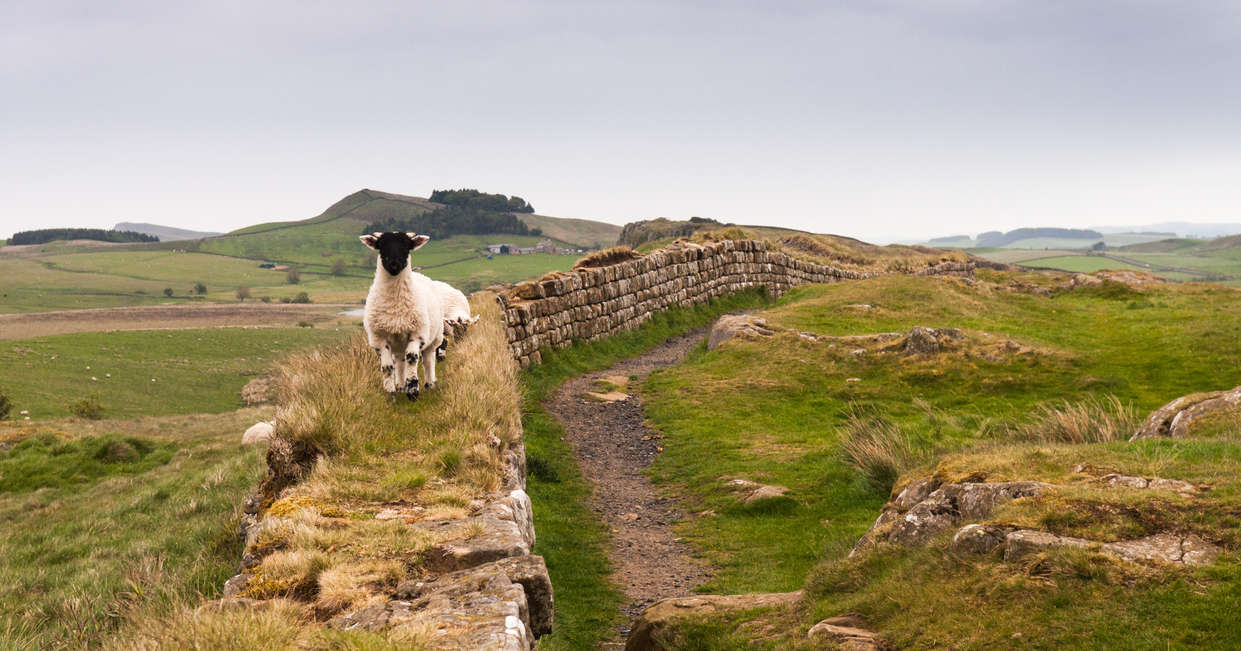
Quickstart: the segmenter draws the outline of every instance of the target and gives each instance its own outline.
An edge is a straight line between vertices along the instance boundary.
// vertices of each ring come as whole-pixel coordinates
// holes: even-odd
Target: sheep
[[[466,332],[469,326],[477,322],[479,315],[470,316],[470,307],[466,296],[460,291],[445,282],[432,280],[432,285],[441,302],[445,325],[445,337],[443,343],[436,351],[437,359],[442,361],[445,357],[447,346],[447,335],[450,330],[454,340],[459,340]]]
[[[367,246],[379,252],[375,276],[367,297],[363,322],[368,342],[379,356],[385,391],[394,395],[399,389],[411,400],[416,400],[420,392],[418,364],[422,363],[425,374],[423,386],[428,390],[436,388],[435,356],[430,352],[440,348],[444,338],[444,322],[442,308],[428,277],[413,271],[410,264],[412,251],[419,249],[431,238],[426,235],[396,232],[376,233],[358,238]]]

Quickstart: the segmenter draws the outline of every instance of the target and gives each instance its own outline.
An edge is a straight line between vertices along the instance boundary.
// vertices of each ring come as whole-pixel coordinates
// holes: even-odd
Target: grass
[[[533,502],[538,541],[534,552],[544,556],[556,591],[556,620],[554,633],[540,640],[540,649],[587,649],[612,636],[621,618],[622,594],[610,580],[607,556],[608,533],[588,506],[590,488],[581,475],[558,421],[541,406],[564,381],[582,373],[603,369],[656,346],[671,337],[710,323],[719,313],[762,305],[767,301],[761,294],[748,292],[700,306],[683,308],[661,313],[637,329],[603,340],[556,351],[545,351],[544,363],[521,372],[521,379],[525,392],[523,403],[523,425],[528,458],[528,491]]]
[[[0,648],[96,648],[132,618],[199,601],[217,593],[234,568],[242,550],[236,536],[241,498],[259,478],[263,464],[259,447],[238,445],[243,428],[270,414],[270,407],[210,415],[147,417],[129,421],[47,421],[39,424],[11,423],[0,426],[0,438],[21,441],[7,452],[0,452],[0,516],[6,533],[0,537]]]
[[[784,332],[764,340],[732,340],[714,351],[697,348],[684,364],[652,374],[643,390],[649,420],[664,433],[664,451],[650,469],[653,480],[692,513],[678,528],[717,568],[705,591],[722,593],[788,591],[809,583],[815,593],[807,613],[772,644],[786,649],[818,618],[856,611],[897,647],[1005,646],[1024,639],[1034,646],[1142,647],[1163,641],[1226,648],[1236,641],[1217,615],[1241,604],[1241,572],[1232,559],[1207,569],[1151,575],[1070,554],[1033,569],[957,559],[942,548],[846,559],[847,552],[875,518],[892,484],[935,471],[950,476],[1070,481],[1072,465],[1083,461],[1121,471],[1207,482],[1215,487],[1199,508],[1159,507],[1147,493],[1103,509],[1089,490],[1037,512],[999,516],[1037,524],[1054,512],[1077,511],[1082,518],[1058,524],[1068,534],[1135,533],[1134,522],[1098,513],[1152,512],[1173,530],[1203,531],[1232,546],[1237,523],[1235,414],[1211,427],[1233,433],[1228,440],[1126,444],[1138,417],[1182,394],[1241,384],[1240,303],[1231,289],[1201,284],[1153,286],[1143,289],[1085,288],[1043,296],[1005,290],[1010,282],[1042,283],[1037,275],[982,271],[974,284],[950,278],[891,277],[796,289],[762,314],[774,328],[793,328],[827,338],[816,342]],[[829,338],[839,335],[908,331],[914,325],[963,328],[968,336],[954,347],[930,356],[908,356]],[[789,500],[746,507],[725,483],[734,477],[787,486]],[[1151,616],[1149,633],[1132,635]],[[753,629],[732,641],[755,638]],[[1160,602],[1168,612],[1152,615]]]
[[[272,363],[293,350],[343,339],[349,331],[321,328],[272,328],[268,329],[216,328],[192,330],[83,333],[6,341],[0,351],[0,382],[13,403],[13,418],[21,418],[20,411],[27,411],[32,420],[68,417],[72,402],[96,393],[108,418],[233,411],[241,406],[239,391],[250,379],[265,372]]]

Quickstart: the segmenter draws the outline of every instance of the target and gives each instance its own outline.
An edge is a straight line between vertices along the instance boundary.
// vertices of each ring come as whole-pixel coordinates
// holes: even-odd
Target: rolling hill
[[[221,235],[219,232],[213,232],[197,231],[149,223],[120,222],[112,228],[117,231],[130,231],[158,237],[162,242],[192,239],[199,239]]]

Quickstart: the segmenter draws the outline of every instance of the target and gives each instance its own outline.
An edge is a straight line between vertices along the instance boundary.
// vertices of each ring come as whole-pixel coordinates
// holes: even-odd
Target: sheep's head
[[[379,252],[381,264],[388,273],[395,276],[401,272],[409,262],[411,252],[423,246],[431,237],[424,235],[419,235],[414,233],[392,232],[382,233],[377,232],[367,235],[363,235],[358,238],[367,246]]]

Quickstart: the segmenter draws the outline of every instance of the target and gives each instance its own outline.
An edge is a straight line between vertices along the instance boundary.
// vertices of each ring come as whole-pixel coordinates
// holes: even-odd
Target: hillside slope
[[[1068,275],[980,271],[974,280],[897,276],[795,289],[772,309],[755,314],[772,334],[732,338],[714,350],[699,350],[682,365],[652,376],[642,389],[648,419],[660,432],[663,451],[650,468],[651,477],[690,513],[677,530],[717,569],[702,591],[724,594],[805,590],[798,607],[701,618],[667,634],[668,649],[694,641],[698,648],[823,648],[807,632],[823,618],[849,615],[849,626],[874,630],[887,648],[1234,648],[1240,642],[1232,615],[1241,589],[1236,513],[1241,449],[1235,412],[1184,438],[1126,442],[1144,415],[1179,395],[1236,386],[1241,349],[1235,337],[1238,304],[1233,293],[1206,284],[1072,285]],[[1073,548],[970,547],[953,539],[958,529],[972,522],[1009,532],[1024,529],[1089,541]],[[966,498],[938,511],[928,493],[939,485],[971,485],[958,491],[1007,482],[1041,481],[1034,493],[998,507],[968,511]],[[1164,539],[1195,540],[1195,563],[1158,560],[1150,546]],[[739,480],[788,489],[782,496],[751,504],[735,486]],[[947,529],[901,538],[931,511],[954,515]],[[930,476],[918,498],[888,501]],[[872,525],[874,544],[849,553]]]
[[[197,231],[149,223],[119,222],[112,229],[118,231],[129,231],[141,233],[157,237],[164,242],[191,239],[198,239],[217,236],[223,234],[218,232]]]

